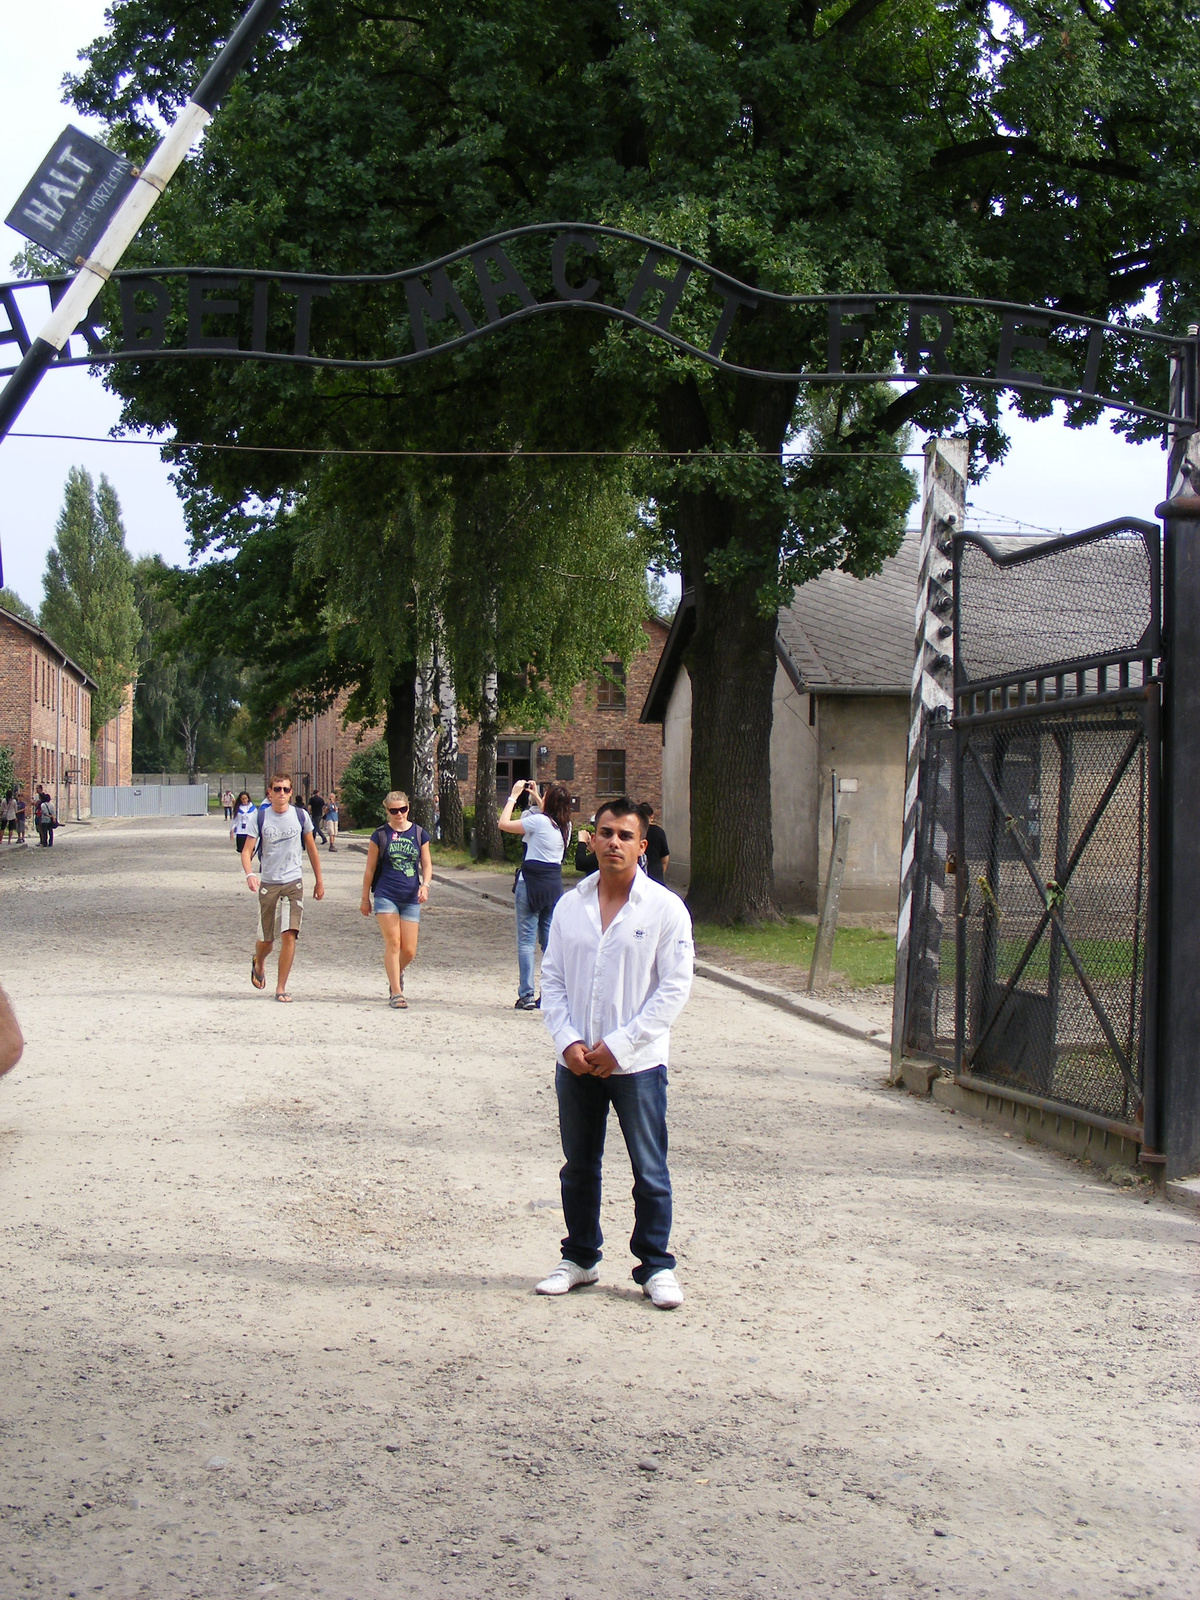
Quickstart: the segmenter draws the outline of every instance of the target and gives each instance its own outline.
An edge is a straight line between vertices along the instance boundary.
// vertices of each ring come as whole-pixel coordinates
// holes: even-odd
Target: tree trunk
[[[503,836],[499,831],[496,791],[496,748],[499,723],[498,684],[495,669],[485,673],[482,686],[475,793],[475,833],[477,858],[484,860],[503,860]]]
[[[413,661],[400,669],[389,686],[384,735],[388,751],[390,782],[393,789],[402,790],[411,796],[414,788],[414,740],[416,665]]]
[[[696,626],[686,659],[692,682],[691,751],[691,876],[687,903],[695,919],[726,923],[775,919],[770,755],[777,619],[774,612],[763,615],[760,593],[778,574],[781,529],[755,515],[755,499],[711,488],[678,494],[668,508],[683,558],[684,578],[695,594]],[[731,435],[749,433],[763,451],[780,455],[797,399],[794,386],[748,381],[735,384],[730,403]],[[658,402],[660,433],[668,449],[703,450],[715,443],[704,402],[692,379],[666,390]],[[712,577],[712,557],[736,554],[738,573],[719,582]]]
[[[688,661],[692,684],[691,753],[691,877],[687,903],[694,919],[723,923],[774,919],[770,749],[775,671],[775,616],[761,616],[753,590],[705,585],[697,593],[697,621]]]
[[[196,758],[199,734],[199,721],[193,722],[185,717],[181,717],[180,722],[185,766],[190,784],[195,784]]]
[[[439,649],[435,654],[435,677],[440,719],[437,753],[439,808],[441,842],[449,848],[459,849],[463,847],[463,811],[457,773],[458,761],[457,697],[451,673],[443,652]]]
[[[419,664],[415,684],[414,751],[414,778],[411,817],[432,836],[433,832],[436,788],[435,771],[436,736],[436,703],[434,695],[434,671],[432,650],[428,650]]]

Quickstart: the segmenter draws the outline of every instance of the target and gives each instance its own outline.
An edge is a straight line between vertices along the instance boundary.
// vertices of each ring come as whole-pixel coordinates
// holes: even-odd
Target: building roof
[[[896,555],[885,561],[879,574],[861,580],[841,571],[829,571],[794,590],[791,605],[779,611],[775,643],[778,659],[798,689],[818,694],[909,695],[914,661],[915,615],[920,533],[910,530]],[[640,719],[644,722],[662,722],[694,623],[694,595],[685,593],[675,616]]]
[[[82,685],[92,691],[97,689],[98,685],[82,667],[66,654],[56,642],[41,628],[5,608],[0,607],[0,617],[12,623],[43,644],[53,654],[58,657],[62,664],[77,675]]]
[[[792,604],[779,612],[776,643],[780,659],[798,687],[816,693],[910,694],[915,646],[915,611],[919,558],[920,533],[909,532],[896,555],[886,560],[879,574],[860,580],[840,570],[828,571],[794,590]]]

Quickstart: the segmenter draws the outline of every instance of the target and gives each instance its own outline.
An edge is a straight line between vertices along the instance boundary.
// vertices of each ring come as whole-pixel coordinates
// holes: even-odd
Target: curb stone
[[[695,962],[696,975],[742,992],[765,1003],[840,1034],[869,1044],[890,1054],[890,1030],[865,1023],[855,1014],[723,969],[704,962]]]

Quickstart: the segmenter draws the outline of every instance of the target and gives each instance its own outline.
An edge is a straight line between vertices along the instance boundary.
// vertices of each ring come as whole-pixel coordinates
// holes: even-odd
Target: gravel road
[[[628,1278],[629,1174],[619,1136],[610,1144],[602,1285],[553,1303],[530,1292],[558,1255],[557,1144],[550,1054],[538,1014],[516,1014],[511,919],[459,890],[436,888],[402,1014],[387,1010],[377,934],[357,913],[361,855],[326,856],[328,899],[309,904],[287,1008],[248,983],[254,910],[220,821],[168,820],[63,828],[53,851],[0,849],[0,971],[28,1035],[24,1061],[0,1085],[0,1449],[0,1595],[161,1600],[324,1595],[340,1600],[438,1595],[630,1600],[635,1596],[1015,1596],[1192,1600],[1200,1590],[1196,1483],[1196,1278],[1200,1218],[884,1086],[881,1053],[702,981],[676,1031],[670,1120],[683,1309],[656,1313]]]

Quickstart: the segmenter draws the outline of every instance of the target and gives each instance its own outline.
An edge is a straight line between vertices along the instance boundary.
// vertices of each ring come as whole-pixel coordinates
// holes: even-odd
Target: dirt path
[[[446,889],[424,919],[408,1014],[387,1011],[375,933],[356,913],[362,857],[327,858],[330,898],[309,908],[289,1009],[251,991],[247,971],[253,912],[220,823],[181,821],[62,831],[59,846],[0,860],[0,968],[29,1036],[25,1060],[0,1086],[0,1449],[0,1596],[230,1600],[243,1595],[538,1597],[924,1595],[1190,1598],[1200,1591],[1195,1494],[1196,1219],[883,1087],[879,1053],[702,981],[677,1032],[670,1115],[684,1309],[657,1314],[628,1280],[628,1172],[618,1138],[612,1147],[603,1286],[549,1303],[529,1290],[558,1254],[555,1118],[548,1050],[538,1015],[514,1013],[515,965],[508,917]]]

